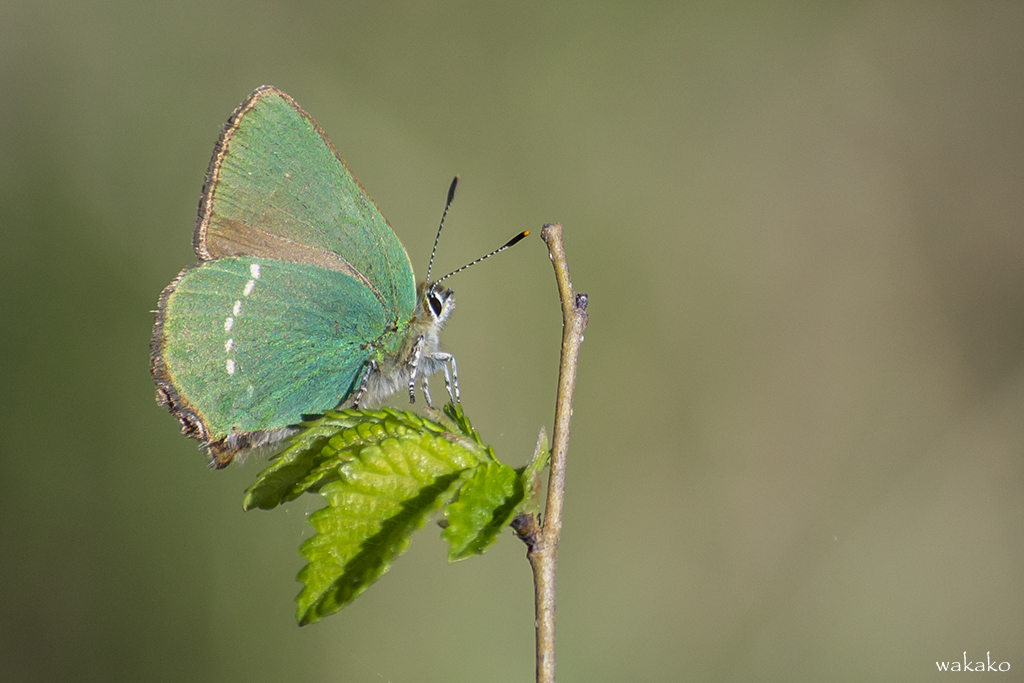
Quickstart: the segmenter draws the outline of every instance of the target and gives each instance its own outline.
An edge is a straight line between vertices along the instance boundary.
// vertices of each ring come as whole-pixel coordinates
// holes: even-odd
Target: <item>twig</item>
[[[557,552],[562,522],[566,459],[568,447],[579,350],[588,320],[586,294],[573,292],[562,239],[562,226],[558,223],[545,225],[541,232],[553,263],[563,314],[563,334],[548,491],[542,527],[537,525],[537,521],[532,515],[524,519],[516,520],[515,530],[528,547],[527,556],[534,573],[537,648],[537,683],[555,683],[555,597]]]

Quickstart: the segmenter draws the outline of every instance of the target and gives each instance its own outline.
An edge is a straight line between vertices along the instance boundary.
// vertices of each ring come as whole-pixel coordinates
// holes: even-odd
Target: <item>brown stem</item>
[[[527,555],[534,573],[537,646],[537,683],[555,683],[555,597],[557,552],[561,528],[565,480],[565,472],[579,351],[588,319],[586,294],[573,292],[562,239],[562,226],[558,223],[545,225],[540,234],[547,245],[554,268],[563,314],[563,336],[548,490],[543,525],[538,527],[534,519],[522,520],[517,531],[528,547]]]

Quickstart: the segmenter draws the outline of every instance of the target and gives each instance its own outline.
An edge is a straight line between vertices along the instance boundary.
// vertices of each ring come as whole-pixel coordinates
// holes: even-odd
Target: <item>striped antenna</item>
[[[427,270],[426,281],[430,282],[430,275],[434,258],[445,219],[454,198],[460,175],[456,174],[452,181],[448,192],[445,206],[436,236]]]
[[[440,278],[430,286],[432,291],[441,282],[456,274],[461,272],[495,255],[512,247],[530,234],[530,231],[523,231],[514,237],[502,246],[487,254],[463,266]]]

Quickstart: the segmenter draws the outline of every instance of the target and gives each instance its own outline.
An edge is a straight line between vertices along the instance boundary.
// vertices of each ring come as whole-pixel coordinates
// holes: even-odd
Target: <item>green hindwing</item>
[[[367,359],[364,347],[376,340],[393,321],[377,300],[357,279],[343,273],[311,265],[239,256],[207,262],[185,271],[162,303],[163,320],[159,340],[159,372],[164,383],[176,391],[202,421],[211,441],[230,434],[278,429],[300,422],[303,414],[333,409],[353,388]]]

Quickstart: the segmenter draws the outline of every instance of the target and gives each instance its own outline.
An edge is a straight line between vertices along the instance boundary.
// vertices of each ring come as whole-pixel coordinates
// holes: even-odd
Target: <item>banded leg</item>
[[[453,404],[460,402],[460,395],[458,386],[457,367],[454,356],[452,354],[444,352],[437,352],[431,355],[431,359],[442,362],[445,378],[445,384],[451,400]]]
[[[415,404],[415,382],[419,373],[419,364],[422,357],[423,346],[425,342],[425,338],[421,336],[418,339],[413,349],[409,363],[410,368],[408,389],[409,388],[410,403]],[[428,405],[430,405],[429,396],[428,398]]]
[[[426,403],[428,407],[433,408],[433,404],[431,395],[429,389],[428,377],[425,374],[421,379],[421,386],[425,399]]]
[[[376,360],[369,360],[358,389],[353,396],[353,408],[358,409],[360,401],[367,391],[369,379],[372,373],[378,371],[378,365]]]

